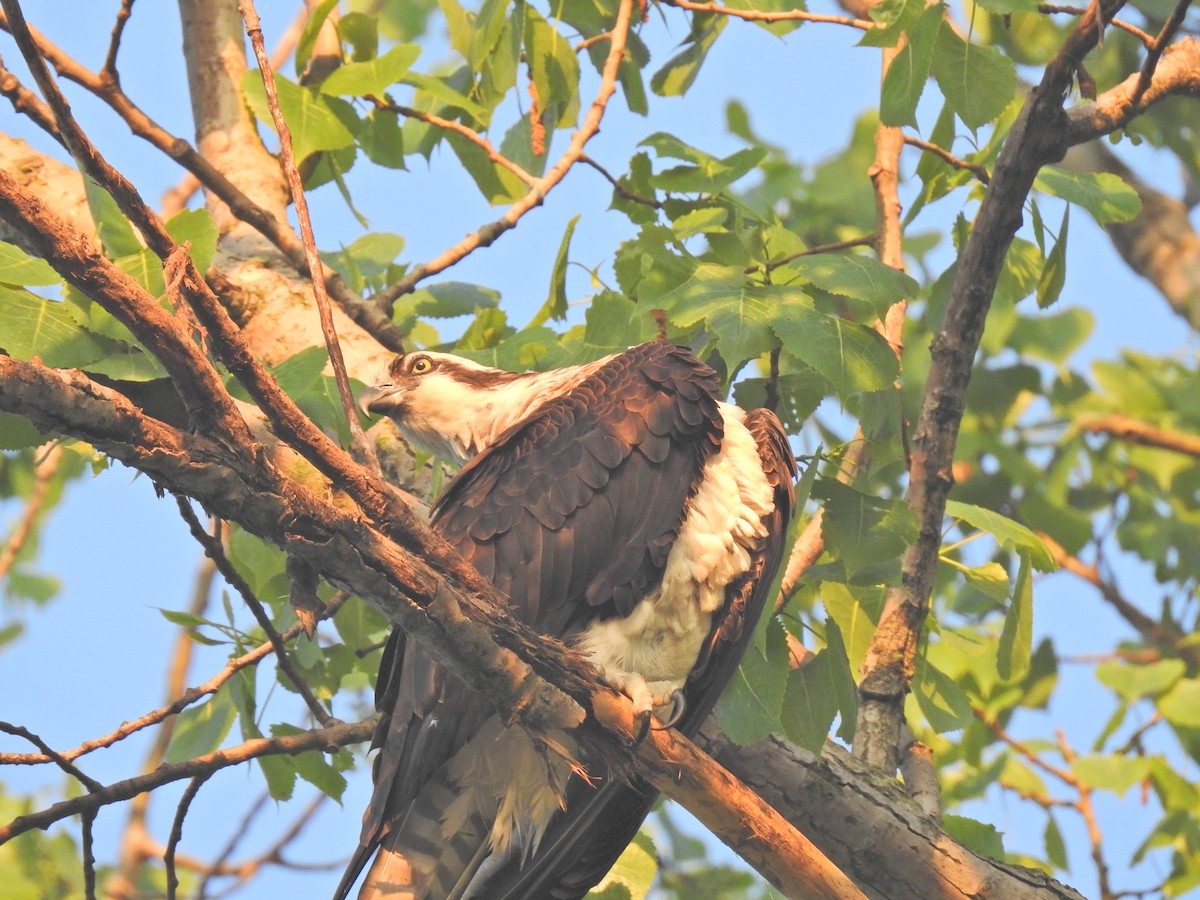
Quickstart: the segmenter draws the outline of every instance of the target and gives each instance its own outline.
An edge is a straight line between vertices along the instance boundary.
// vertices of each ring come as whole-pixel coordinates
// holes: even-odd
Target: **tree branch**
[[[911,468],[906,500],[920,522],[919,538],[907,549],[902,561],[902,585],[889,590],[882,615],[863,664],[864,677],[860,685],[859,725],[868,735],[856,738],[855,751],[877,766],[894,772],[904,699],[912,678],[919,637],[926,616],[935,573],[946,500],[953,481],[951,466],[974,360],[1005,254],[1021,222],[1021,211],[1040,167],[1061,157],[1067,146],[1062,136],[1069,118],[1062,105],[1078,68],[1124,0],[1098,0],[1080,20],[1027,99],[1002,148],[964,251],[940,330],[931,343],[932,360],[912,441]]]
[[[1200,458],[1200,437],[1182,432],[1167,430],[1121,414],[1089,416],[1076,421],[1075,425],[1079,430],[1092,433],[1105,434],[1131,443],[1169,450],[1196,458]]]

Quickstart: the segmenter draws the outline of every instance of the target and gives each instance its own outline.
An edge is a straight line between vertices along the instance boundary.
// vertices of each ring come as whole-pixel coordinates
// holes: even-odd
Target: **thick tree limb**
[[[775,736],[740,748],[718,731],[711,719],[697,736],[698,743],[777,809],[785,810],[793,824],[807,835],[872,897],[890,900],[928,900],[933,897],[984,900],[1082,900],[1081,895],[1040,872],[980,857],[948,838],[905,793],[895,779],[880,773],[828,741],[820,758]]]

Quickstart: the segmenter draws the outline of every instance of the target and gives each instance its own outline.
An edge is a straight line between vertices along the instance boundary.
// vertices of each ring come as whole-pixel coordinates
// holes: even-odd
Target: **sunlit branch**
[[[253,227],[279,250],[297,272],[310,275],[301,239],[288,226],[250,198],[202,156],[185,140],[170,133],[159,125],[125,95],[117,82],[107,80],[85,68],[50,41],[35,28],[29,27],[29,33],[38,53],[51,63],[60,76],[76,83],[93,93],[124,120],[133,134],[145,140],[179,164],[229,207],[234,216]],[[389,349],[399,352],[403,349],[402,337],[392,326],[389,318],[379,315],[373,307],[349,289],[342,278],[329,267],[322,265],[318,272],[332,295],[351,318]],[[0,27],[11,32],[9,17],[0,12]]]

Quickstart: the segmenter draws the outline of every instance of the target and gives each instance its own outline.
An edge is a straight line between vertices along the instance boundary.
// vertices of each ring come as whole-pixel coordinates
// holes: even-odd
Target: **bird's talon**
[[[671,711],[666,719],[660,720],[658,725],[652,726],[653,730],[660,731],[668,730],[676,726],[682,719],[686,711],[686,697],[681,689],[675,689],[670,696],[670,701],[672,705]]]
[[[653,728],[653,716],[651,710],[646,710],[637,716],[639,722],[635,736],[630,747],[636,747],[644,740]]]

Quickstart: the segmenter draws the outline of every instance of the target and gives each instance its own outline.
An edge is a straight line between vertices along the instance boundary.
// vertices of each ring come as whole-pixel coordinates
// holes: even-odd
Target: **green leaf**
[[[1200,728],[1200,679],[1192,678],[1181,678],[1174,685],[1158,702],[1158,710],[1173,726],[1189,728]]]
[[[530,5],[525,5],[524,45],[525,56],[533,83],[536,88],[538,101],[543,109],[559,109],[556,121],[557,127],[568,127],[576,121],[579,108],[579,82],[580,72],[577,54],[571,42],[561,34]]]
[[[177,724],[164,758],[168,764],[181,762],[211,753],[218,748],[228,733],[238,713],[228,691],[220,691],[202,705],[190,707],[182,712],[177,719]]]
[[[820,598],[830,616],[836,621],[841,636],[845,642],[846,653],[852,672],[858,672],[875,631],[875,621],[862,601],[844,584],[828,581],[821,584]]]
[[[137,253],[142,250],[143,246],[136,236],[134,230],[109,193],[88,176],[84,176],[83,181],[87,200],[98,235],[107,255],[113,259]]]
[[[317,151],[334,150],[351,145],[355,135],[347,126],[347,121],[357,122],[357,116],[352,107],[344,101],[298,85],[277,74],[275,78],[280,109],[290,131],[295,158],[300,162]],[[246,71],[241,82],[247,102],[257,119],[273,128],[273,122],[259,71],[255,69]]]
[[[321,92],[325,94],[348,96],[380,95],[390,86],[400,81],[420,55],[421,49],[417,44],[398,44],[379,57],[368,61],[346,63],[331,73],[320,85]]]
[[[1032,652],[1032,627],[1033,605],[1031,564],[1029,556],[1023,552],[1012,598],[1005,620],[999,643],[997,666],[1000,677],[1006,680],[1019,679],[1028,671]]]
[[[823,501],[822,533],[828,551],[843,562],[852,582],[854,573],[865,567],[873,567],[882,561],[895,561],[898,573],[900,555],[917,537],[919,526],[916,516],[902,500],[888,500],[863,493],[834,479],[823,479],[814,486],[813,497]]]
[[[658,871],[657,856],[651,838],[643,832],[639,832],[623,852],[606,875],[586,896],[591,900],[615,900],[619,897],[627,897],[631,900],[643,900],[649,892]]]
[[[203,275],[211,265],[216,249],[218,233],[215,221],[207,210],[199,210],[183,210],[172,217],[165,225],[166,231],[176,243],[181,245],[190,241],[189,254],[197,270]]]
[[[576,215],[568,223],[559,248],[552,271],[550,289],[547,299],[531,321],[530,326],[543,325],[550,317],[560,322],[567,316],[568,304],[566,292],[566,272],[569,259],[570,242],[580,217]]]
[[[949,105],[969,128],[976,129],[996,119],[1012,101],[1016,88],[1016,72],[1011,60],[995,48],[971,43],[960,37],[953,28],[945,27],[938,32],[931,65],[932,71]]]
[[[902,37],[908,36],[927,8],[924,0],[882,0],[869,6],[869,15],[880,26],[865,32],[859,43],[860,46],[893,47],[897,45]]]
[[[1174,685],[1186,672],[1186,664],[1180,659],[1166,659],[1144,664],[1132,664],[1114,660],[1100,663],[1096,668],[1096,677],[1103,684],[1113,689],[1125,700],[1131,702],[1143,697],[1156,696]]]
[[[1009,335],[1008,345],[1018,353],[1057,363],[1064,363],[1086,340],[1093,330],[1095,322],[1094,315],[1088,310],[1078,306],[1052,314],[1037,316],[1021,316]]]
[[[780,717],[787,688],[788,676],[786,636],[782,627],[776,622],[768,625],[766,653],[753,646],[748,649],[735,675],[717,703],[716,716],[723,731],[737,744],[747,744],[782,729]]]
[[[0,450],[16,450],[38,446],[47,440],[46,436],[41,434],[29,421],[18,415],[4,412],[0,412]]]
[[[824,253],[799,259],[789,264],[786,269],[794,272],[803,280],[824,291],[869,302],[878,309],[884,309],[899,300],[914,297],[919,289],[918,283],[906,273],[865,255],[850,253]]]
[[[1039,308],[1044,309],[1054,304],[1060,296],[1066,278],[1066,254],[1070,206],[1064,206],[1064,213],[1057,240],[1046,258],[1045,264],[1037,285],[1037,304]]]
[[[1143,757],[1131,757],[1112,755],[1089,755],[1076,758],[1071,767],[1083,783],[1091,787],[1109,791],[1118,796],[1125,793],[1129,787],[1147,778],[1150,772],[1150,760]]]
[[[932,664],[922,655],[917,656],[913,689],[918,705],[932,729],[939,734],[965,728],[975,720],[971,703],[963,689],[951,678]]]
[[[23,290],[0,284],[0,348],[12,357],[28,360],[39,358],[47,365],[53,367],[81,367],[103,357],[108,349],[98,340],[79,327],[69,307],[64,303],[43,298]]]
[[[347,784],[345,777],[332,765],[327,760],[321,751],[311,751],[294,755],[291,760],[297,774],[303,779],[334,800],[340,802]],[[279,737],[303,734],[305,730],[286,724],[271,725],[272,736]]]
[[[789,673],[784,705],[781,716],[785,737],[812,752],[819,754],[836,715],[840,712],[843,720],[842,731],[848,723],[853,728],[857,703],[856,690],[838,625],[828,616],[825,621],[826,646],[813,657]]]
[[[1048,815],[1043,837],[1047,860],[1056,868],[1064,870],[1070,868],[1064,839],[1055,819],[1052,815]]]
[[[1088,211],[1100,225],[1128,221],[1137,215],[1141,208],[1141,202],[1135,190],[1116,175],[1109,173],[1070,172],[1054,167],[1045,167],[1039,173],[1034,183],[1035,189],[1082,207]]]
[[[929,76],[934,54],[935,42],[941,30],[945,11],[942,5],[935,3],[925,8],[916,25],[908,34],[908,41],[889,66],[882,83],[880,105],[880,119],[885,126],[917,126],[915,111]]]
[[[43,260],[31,257],[15,245],[0,241],[0,283],[17,286],[46,286],[59,284],[61,279],[51,266]]]
[[[777,316],[772,326],[790,353],[830,380],[840,397],[845,398],[857,393],[883,390],[893,385],[898,373],[898,360],[886,340],[873,329],[812,308],[796,299],[808,297],[790,286],[769,290],[767,296],[781,298],[771,306]],[[792,304],[784,303],[783,299],[793,299]]]
[[[991,510],[958,501],[948,500],[946,506],[946,514],[991,534],[1001,545],[1018,552],[1027,553],[1033,565],[1038,571],[1047,572],[1054,571],[1057,567],[1047,547],[1037,535],[1025,526]]]
[[[1002,840],[1002,834],[992,825],[956,815],[945,815],[942,822],[943,830],[953,839],[979,854],[996,859],[1003,859],[1005,855]]]
[[[697,16],[693,18],[692,31],[684,43],[684,48],[652,76],[651,89],[661,96],[682,96],[692,85],[697,77],[709,50],[727,23],[727,16]]]
[[[400,170],[406,170],[403,131],[399,124],[399,114],[389,110],[375,109],[367,116],[359,135],[359,145],[368,158],[375,164]]]
[[[943,555],[939,560],[945,564],[957,569],[966,576],[970,584],[986,596],[999,602],[1003,602],[1009,597],[1010,587],[1009,575],[1002,565],[993,561],[989,562],[977,567],[970,567]]]

